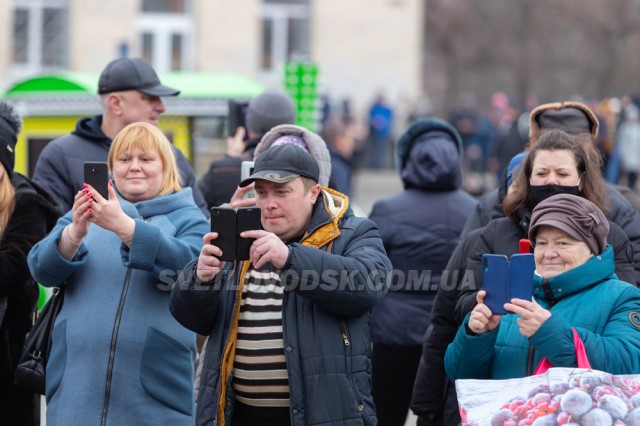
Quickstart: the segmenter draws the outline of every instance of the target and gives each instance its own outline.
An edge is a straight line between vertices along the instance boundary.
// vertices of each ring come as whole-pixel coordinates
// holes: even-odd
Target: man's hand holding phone
[[[255,183],[251,183],[251,184],[244,187],[240,187],[238,186],[235,192],[230,201],[231,208],[237,209],[243,207],[251,207],[256,205],[256,199],[254,195],[254,197],[244,198],[245,195],[255,188]]]
[[[219,259],[222,255],[222,251],[218,246],[214,245],[214,240],[218,238],[218,233],[214,232],[210,232],[204,235],[203,240],[204,244],[199,255],[196,273],[198,279],[203,282],[208,282],[214,279],[217,274],[224,268],[225,262]]]
[[[255,268],[259,268],[269,262],[279,269],[284,267],[289,255],[289,247],[282,242],[275,234],[262,230],[243,231],[240,235],[243,238],[255,239],[250,249],[250,260]]]
[[[246,148],[247,143],[245,139],[245,134],[246,132],[244,127],[237,127],[234,136],[229,136],[227,139],[227,150],[226,155],[234,157],[240,157],[244,152]]]
[[[251,237],[245,237],[241,234],[246,231],[262,230],[261,216],[261,212],[259,208],[255,207],[244,207],[236,210],[232,208],[222,207],[213,207],[211,210],[211,232],[216,234],[216,245],[220,250],[221,254],[216,254],[222,261],[242,261],[249,260],[251,247],[254,241]]]

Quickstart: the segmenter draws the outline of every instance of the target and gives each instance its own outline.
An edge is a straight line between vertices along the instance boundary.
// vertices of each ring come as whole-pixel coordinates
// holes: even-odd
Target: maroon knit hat
[[[603,252],[607,244],[607,236],[609,232],[609,225],[608,221],[600,209],[590,201],[580,196],[565,194],[559,194],[548,198],[537,205],[533,210],[529,232],[529,240],[534,243],[539,226],[546,225],[554,227],[566,233],[576,240],[585,242],[593,254],[597,255]]]

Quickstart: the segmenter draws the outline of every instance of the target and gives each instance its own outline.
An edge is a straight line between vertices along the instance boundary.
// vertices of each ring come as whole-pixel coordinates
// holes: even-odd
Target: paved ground
[[[396,171],[392,170],[377,171],[373,170],[365,170],[354,174],[352,184],[352,193],[351,202],[356,204],[358,208],[362,211],[362,214],[368,216],[375,201],[376,201],[386,196],[400,192],[403,188],[399,175]]]

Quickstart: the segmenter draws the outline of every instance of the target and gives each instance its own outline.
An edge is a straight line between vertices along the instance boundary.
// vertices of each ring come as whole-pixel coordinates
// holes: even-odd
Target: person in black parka
[[[425,334],[422,352],[414,386],[410,408],[418,417],[417,426],[449,426],[458,425],[461,421],[458,408],[455,385],[446,374],[444,364],[444,357],[447,347],[454,339],[459,326],[454,314],[458,292],[464,289],[475,289],[474,275],[470,271],[466,272],[466,263],[475,246],[482,229],[473,229],[467,236],[463,237],[451,256],[442,277],[432,309],[429,328]]]
[[[373,394],[380,426],[403,424],[408,412],[415,376],[422,350],[422,344],[441,274],[458,241],[460,231],[477,201],[461,189],[461,140],[457,130],[447,122],[436,118],[418,120],[399,139],[396,149],[396,158],[404,185],[404,191],[376,202],[369,217],[378,224],[385,248],[394,268],[394,273],[389,294],[374,308],[371,331],[373,344]]]
[[[51,229],[62,212],[61,207],[46,191],[25,177],[13,171],[15,160],[15,147],[22,120],[12,106],[5,102],[0,102],[0,325],[0,418],[4,424],[30,426],[39,424],[40,397],[35,394],[14,384],[14,372],[23,349],[25,337],[31,328],[38,298],[38,286],[31,277],[27,264],[27,256],[31,247],[45,236]]]

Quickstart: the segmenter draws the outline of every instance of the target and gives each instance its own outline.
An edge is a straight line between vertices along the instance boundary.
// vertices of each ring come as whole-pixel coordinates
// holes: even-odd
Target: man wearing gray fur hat
[[[240,181],[242,161],[251,161],[255,150],[262,137],[273,127],[283,124],[293,124],[295,120],[295,113],[294,106],[288,95],[280,91],[269,90],[264,92],[252,99],[249,103],[246,116],[246,125],[249,132],[247,143],[243,141],[244,131],[239,129],[228,142],[229,145],[244,147],[240,153],[228,152],[225,157],[215,160],[211,163],[209,169],[198,181],[198,185],[205,198],[209,208],[229,202],[237,188]],[[229,129],[230,133],[236,129]]]

